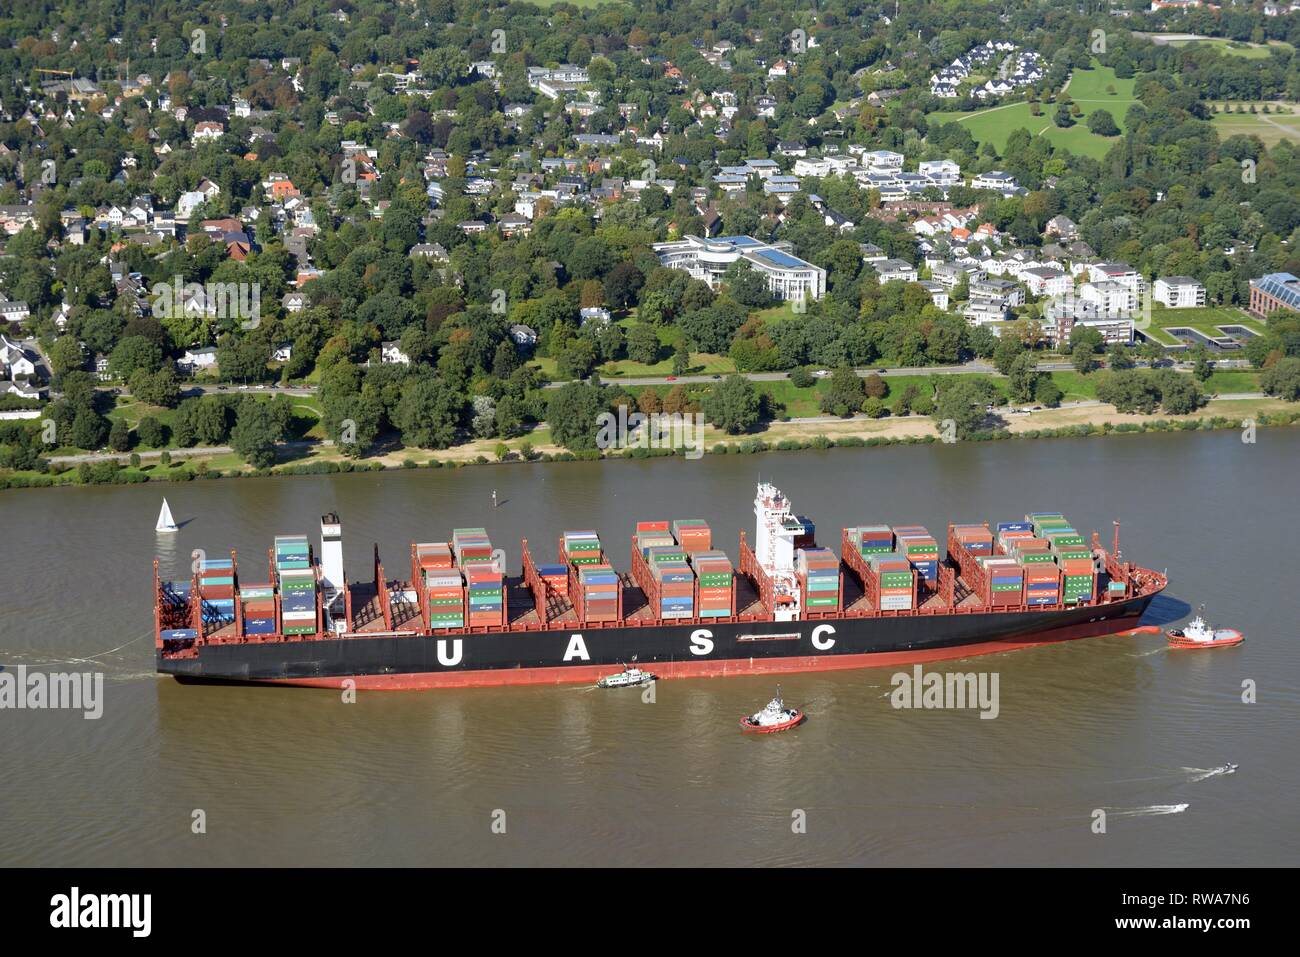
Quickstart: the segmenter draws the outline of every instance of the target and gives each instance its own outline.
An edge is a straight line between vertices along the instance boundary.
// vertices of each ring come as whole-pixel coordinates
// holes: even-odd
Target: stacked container
[[[689,555],[699,551],[706,551],[712,549],[711,529],[704,520],[694,519],[687,520],[675,520],[672,524],[672,530],[675,540]]]
[[[474,565],[485,565],[493,562],[493,549],[485,530],[481,528],[462,528],[453,530],[452,545],[456,565],[465,570]]]
[[[310,548],[307,537],[303,535],[275,536],[274,543],[275,562],[277,572],[284,570],[300,570],[310,568]]]
[[[1092,601],[1095,596],[1095,572],[1091,558],[1060,559],[1062,602],[1067,603],[1076,603],[1082,601]]]
[[[988,582],[990,606],[1003,607],[1020,606],[1025,586],[1024,569],[1017,559],[1003,556],[981,556],[976,559],[983,569]]]
[[[676,542],[671,533],[664,531],[650,530],[652,531],[638,531],[634,537],[635,546],[639,550],[643,557],[648,557],[651,549],[665,547],[672,548],[676,546]]]
[[[550,591],[564,597],[568,597],[568,578],[566,566],[562,564],[545,564],[536,566],[538,575]]]
[[[449,566],[424,566],[422,557],[422,569],[426,600],[428,604],[430,627],[434,629],[460,628],[465,626],[464,612],[465,584],[462,570]]]
[[[301,569],[280,569],[279,574],[279,585],[281,600],[281,632],[285,635],[306,635],[316,633],[316,580],[314,570],[309,567]]]
[[[724,552],[715,550],[695,552],[691,559],[691,565],[699,584],[699,603],[698,616],[702,618],[728,617],[731,613],[734,601],[734,577],[732,564]]]
[[[923,526],[900,526],[893,529],[896,541],[896,551],[905,554],[922,578],[928,583],[934,584],[938,580],[939,544]]]
[[[914,608],[914,598],[916,571],[907,556],[898,553],[884,552],[867,555],[867,562],[879,580],[879,603],[881,611],[906,610]]]
[[[454,563],[453,552],[450,544],[445,542],[415,544],[415,548],[418,565],[422,570],[443,569],[450,569]]]
[[[217,630],[235,620],[234,566],[231,559],[203,560],[199,572],[200,593],[202,598],[202,616],[208,631]]]
[[[651,562],[650,568],[657,583],[659,598],[658,618],[663,619],[681,619],[694,617],[695,609],[694,593],[695,589],[695,574],[689,564],[684,560],[666,558]]]
[[[239,597],[243,619],[243,630],[246,635],[265,635],[274,634],[276,629],[275,614],[274,589],[273,582],[253,584],[240,584]]]
[[[994,535],[985,525],[967,524],[955,524],[950,527],[951,533],[966,549],[972,556],[988,555],[993,554]]]
[[[830,549],[814,547],[797,549],[796,567],[803,590],[806,610],[813,612],[835,611],[839,606],[840,565],[839,558]]]
[[[618,596],[620,585],[618,575],[610,565],[603,563],[578,565],[578,581],[581,588],[586,621],[599,622],[616,620],[618,609]]]
[[[582,531],[567,531],[563,533],[563,548],[566,561],[571,564],[580,566],[585,565],[598,565],[603,563],[603,552],[600,540],[595,531],[584,530]]]
[[[469,625],[476,626],[492,625],[499,626],[504,622],[504,579],[502,574],[493,567],[483,563],[472,563],[463,570],[467,583],[469,614]]]
[[[864,558],[874,554],[887,554],[894,551],[894,534],[892,529],[885,525],[873,525],[847,529],[851,541]]]
[[[1042,552],[1049,557],[1046,562],[1038,561],[1031,562],[1022,556],[1025,582],[1025,605],[1055,605],[1060,603],[1060,570],[1051,559],[1050,553]]]

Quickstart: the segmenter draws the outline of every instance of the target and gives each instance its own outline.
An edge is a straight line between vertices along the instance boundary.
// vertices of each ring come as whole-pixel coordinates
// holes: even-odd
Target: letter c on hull
[[[700,656],[711,654],[715,648],[712,633],[709,629],[699,629],[692,632],[690,649],[693,654]]]
[[[822,635],[833,635],[835,631],[834,627],[830,625],[819,625],[812,630],[811,637],[811,641],[815,649],[822,651],[830,650],[835,645],[835,639],[829,637],[823,638]]]
[[[453,651],[450,656],[447,649],[448,639],[439,639],[437,643],[437,657],[440,664],[444,666],[453,666],[461,663],[463,650],[463,640],[458,638],[451,641]]]

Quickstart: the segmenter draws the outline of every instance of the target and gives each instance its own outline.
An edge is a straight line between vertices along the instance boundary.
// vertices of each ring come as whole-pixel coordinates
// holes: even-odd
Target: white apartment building
[[[1037,297],[1065,295],[1073,289],[1073,280],[1071,276],[1060,269],[1044,266],[1035,266],[1021,270],[1019,278],[1025,283],[1031,294]]]
[[[680,269],[716,288],[729,267],[736,262],[742,262],[765,277],[773,297],[782,300],[821,299],[826,292],[826,271],[793,255],[788,243],[767,243],[749,236],[732,236],[707,239],[696,236],[687,236],[680,240],[656,244],[652,247],[662,265],[668,268]]]
[[[1095,304],[1097,310],[1100,314],[1108,316],[1128,315],[1137,309],[1138,296],[1131,286],[1116,281],[1100,281],[1081,284],[1079,291],[1079,298],[1082,302]]]
[[[1206,291],[1204,286],[1193,278],[1183,276],[1157,277],[1153,289],[1154,299],[1170,308],[1190,308],[1201,307],[1206,304]]]

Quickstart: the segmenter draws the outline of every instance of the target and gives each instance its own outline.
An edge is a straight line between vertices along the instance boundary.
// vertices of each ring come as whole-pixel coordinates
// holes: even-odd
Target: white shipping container
[[[293,611],[282,611],[282,619],[287,622],[314,621],[316,617],[316,613],[314,610],[297,612]]]

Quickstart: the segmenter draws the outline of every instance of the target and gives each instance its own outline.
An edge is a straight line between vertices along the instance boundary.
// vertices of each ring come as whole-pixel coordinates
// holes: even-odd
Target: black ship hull
[[[355,636],[200,645],[190,656],[158,655],[158,670],[181,680],[286,684],[395,690],[594,681],[631,661],[663,678],[783,673],[893,666],[985,654],[1134,629],[1156,592],[1119,602],[1055,610],[846,617],[793,621],[700,621],[609,627],[574,625],[566,628],[477,634]]]

